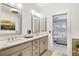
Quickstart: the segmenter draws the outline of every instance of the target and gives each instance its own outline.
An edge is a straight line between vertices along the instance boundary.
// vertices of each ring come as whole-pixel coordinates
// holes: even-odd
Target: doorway
[[[68,31],[67,30],[67,13],[63,13],[61,14],[57,14],[52,16],[53,21],[52,25],[53,27],[52,31],[53,30],[52,36],[53,34],[52,38],[53,36],[53,50],[57,52],[57,53],[65,56],[66,54],[67,56],[67,39],[68,41],[67,35]]]

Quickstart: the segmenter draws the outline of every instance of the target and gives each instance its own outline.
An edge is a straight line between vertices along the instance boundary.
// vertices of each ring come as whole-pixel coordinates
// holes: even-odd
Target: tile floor
[[[54,51],[57,53],[61,53],[59,54],[63,53],[61,54],[65,55],[67,54],[67,45],[58,44],[54,42]]]
[[[54,50],[53,51],[49,51],[49,50],[45,52],[42,56],[67,56],[67,45],[58,44],[54,42]]]
[[[57,51],[49,51],[49,50],[45,52],[42,56],[66,56],[66,55]]]

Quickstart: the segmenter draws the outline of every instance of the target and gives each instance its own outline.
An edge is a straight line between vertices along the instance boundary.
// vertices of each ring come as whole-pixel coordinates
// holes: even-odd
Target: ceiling
[[[46,6],[50,3],[36,3],[36,5],[40,6],[41,7]]]

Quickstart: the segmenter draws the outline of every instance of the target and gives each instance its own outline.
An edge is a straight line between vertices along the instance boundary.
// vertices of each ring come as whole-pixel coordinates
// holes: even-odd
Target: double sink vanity
[[[4,40],[6,41],[0,41],[0,56],[40,56],[45,52],[47,51],[48,47],[48,37],[46,33],[44,34],[43,32],[41,35],[41,33],[37,35],[33,35],[33,37],[31,38],[25,38],[23,37],[15,39],[17,40],[10,41]]]
[[[24,8],[19,8],[18,5],[20,4],[16,3],[18,4],[14,3],[15,4],[6,3],[1,3],[0,6],[1,18],[0,23],[1,21],[0,26],[0,34],[3,36],[5,36],[5,35],[2,34],[6,34],[9,36],[9,35],[13,37],[9,37],[8,40],[6,37],[4,40],[0,37],[0,56],[39,56],[43,55],[43,53],[47,50],[48,46],[48,37],[47,33],[40,33],[42,32],[46,32],[46,27],[47,29],[46,24],[46,20],[44,16],[43,19],[41,19],[36,15],[31,14],[30,16],[32,16],[31,20],[32,22],[31,21],[32,30],[31,28],[32,34],[31,32],[32,36],[30,38],[28,37],[24,37],[28,35],[21,35],[25,33],[20,34],[22,31],[23,29],[23,32],[25,28],[25,31],[28,23],[28,21],[26,25],[26,21],[24,23],[24,19],[25,20],[27,20],[22,18],[27,16],[25,15],[28,15],[28,13],[24,11],[25,9],[26,11],[29,10],[28,8],[27,10]],[[10,35],[10,34],[14,34],[14,36]],[[20,35],[21,37],[16,37]],[[19,34],[19,35],[15,35],[15,34]],[[22,6],[24,5],[23,3]],[[23,25],[23,27],[21,26]],[[29,32],[28,30],[27,32]],[[23,14],[22,12],[23,11]],[[22,23],[23,21],[23,24]]]

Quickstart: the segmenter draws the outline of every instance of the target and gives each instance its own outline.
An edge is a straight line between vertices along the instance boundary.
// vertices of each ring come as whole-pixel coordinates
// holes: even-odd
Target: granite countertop
[[[20,37],[22,38],[17,38],[16,40],[10,41],[6,40],[0,41],[0,50],[14,46],[20,44],[34,40],[42,37],[47,36],[47,33],[39,33],[38,35],[34,34],[31,34],[34,36],[31,38],[26,38]]]

